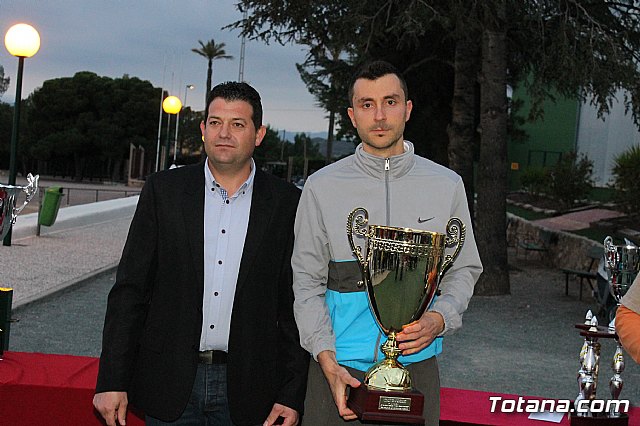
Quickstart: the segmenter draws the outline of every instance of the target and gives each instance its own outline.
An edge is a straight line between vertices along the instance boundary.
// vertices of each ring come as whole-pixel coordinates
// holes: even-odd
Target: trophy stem
[[[386,391],[409,391],[412,386],[408,370],[397,360],[402,351],[399,349],[396,338],[396,331],[390,331],[387,341],[380,347],[386,358],[373,366],[365,373],[364,384],[371,389],[378,389]]]
[[[618,400],[622,390],[624,382],[621,375],[625,367],[624,357],[619,339],[615,338],[617,346],[613,357],[612,364],[613,375],[610,380],[609,384],[611,396],[613,400]],[[616,412],[614,407],[612,405],[610,413],[610,417],[620,417],[620,413]]]
[[[397,365],[397,359],[401,352],[399,348],[397,343],[396,336],[397,335],[396,331],[391,331],[388,336],[387,340],[381,347],[381,349],[384,354],[386,359],[393,363]]]

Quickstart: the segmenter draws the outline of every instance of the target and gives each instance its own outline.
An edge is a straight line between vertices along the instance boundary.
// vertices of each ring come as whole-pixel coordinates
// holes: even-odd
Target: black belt
[[[222,351],[218,350],[210,350],[206,351],[199,351],[199,363],[206,364],[227,364],[227,352]]]

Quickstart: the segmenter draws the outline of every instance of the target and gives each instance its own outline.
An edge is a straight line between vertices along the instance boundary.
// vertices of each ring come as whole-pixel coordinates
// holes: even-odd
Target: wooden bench
[[[515,246],[516,250],[516,257],[521,250],[524,250],[525,259],[527,259],[529,252],[538,253],[541,259],[549,250],[549,245],[552,233],[542,229],[537,237],[533,233],[520,234],[516,236]]]
[[[604,252],[604,248],[594,246],[588,250],[587,257],[589,262],[587,267],[584,269],[574,269],[562,268],[561,271],[565,276],[565,295],[569,296],[569,279],[571,276],[575,276],[576,280],[579,279],[579,299],[582,300],[583,290],[583,285],[585,280],[587,281],[592,291],[596,291],[594,284],[597,279],[598,275],[597,271],[598,263]]]

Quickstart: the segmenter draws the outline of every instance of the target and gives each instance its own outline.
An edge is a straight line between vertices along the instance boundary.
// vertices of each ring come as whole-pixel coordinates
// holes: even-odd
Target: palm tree
[[[213,38],[205,43],[199,39],[200,48],[193,48],[192,52],[196,53],[208,59],[208,65],[205,98],[205,107],[206,105],[206,100],[211,88],[213,69],[213,61],[217,59],[233,59],[232,55],[227,55],[224,49],[225,43],[216,44]]]

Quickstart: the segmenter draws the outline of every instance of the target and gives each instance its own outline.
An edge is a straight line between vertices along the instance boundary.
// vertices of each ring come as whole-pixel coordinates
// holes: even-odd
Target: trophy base
[[[598,425],[606,426],[628,426],[629,422],[629,418],[627,414],[621,414],[620,417],[612,417],[605,415],[594,417],[582,417],[572,414],[570,417],[570,426],[600,426]]]
[[[367,388],[363,383],[360,387],[355,388],[351,388],[347,404],[348,407],[355,412],[359,419],[363,421],[377,421],[393,423],[424,425],[425,420],[422,415],[424,404],[424,395],[420,392],[414,389],[408,392],[394,391],[386,391]]]

